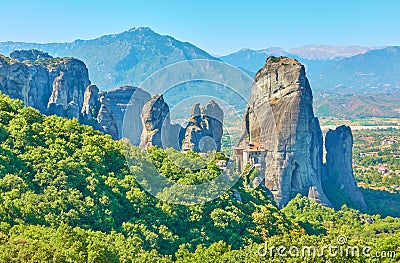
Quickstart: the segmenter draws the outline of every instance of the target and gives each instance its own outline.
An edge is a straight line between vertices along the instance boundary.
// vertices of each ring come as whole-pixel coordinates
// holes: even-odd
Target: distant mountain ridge
[[[107,35],[91,40],[78,40],[68,43],[50,43],[46,44],[15,42],[9,41],[0,43],[0,54],[8,55],[14,50],[18,50],[37,49],[59,57],[74,57],[84,61],[88,67],[91,80],[95,83],[102,89],[111,89],[118,86],[129,85],[137,86],[152,73],[166,66],[180,61],[196,59],[206,59],[219,60],[206,52],[187,42],[181,42],[170,36],[159,35],[147,27],[137,27],[118,34]]]
[[[398,76],[400,65],[400,47],[394,46],[375,49],[371,48],[355,46],[343,47],[310,45],[299,48],[292,49],[287,52],[282,49],[268,49],[258,50],[244,49],[226,56],[219,57],[224,61],[237,67],[245,69],[255,74],[265,63],[266,58],[271,55],[278,56],[287,56],[296,58],[305,65],[309,73],[309,78],[313,85],[317,89],[321,89],[341,87],[349,87],[364,91],[365,88],[394,87],[400,87],[400,79]],[[316,50],[314,56],[309,52]]]
[[[229,55],[218,57],[225,62],[240,68],[247,70],[253,74],[259,70],[265,63],[267,57],[272,56],[288,56],[287,52],[282,49],[278,47],[271,47],[271,48],[259,50],[243,49]]]
[[[310,69],[310,77],[318,89],[335,88],[352,88],[354,92],[363,93],[376,92],[376,90],[400,89],[400,46],[394,46],[376,50],[372,50],[365,53],[339,59],[323,61],[309,60],[307,62]]]
[[[306,66],[309,79],[315,94],[315,110],[317,116],[329,116],[349,118],[372,117],[400,117],[399,105],[400,89],[400,47],[395,46],[378,49],[354,46],[346,47],[322,46],[309,45],[303,48],[292,49],[286,52],[282,49],[268,49],[258,50],[244,49],[226,56],[219,57],[224,61],[237,67],[242,68],[253,75],[264,65],[267,57],[271,55],[294,57]],[[312,50],[316,50],[315,57],[311,55]]]
[[[288,50],[287,53],[298,57],[304,59],[319,60],[323,60],[327,59],[328,60],[346,57],[351,57],[356,55],[363,54],[369,51],[374,50],[385,48],[386,47],[375,47],[355,46],[357,45],[349,46],[345,46],[323,45],[305,45],[300,47],[296,47]]]
[[[284,56],[293,57],[305,65],[309,73],[309,78],[315,88],[330,88],[338,86],[362,86],[397,85],[384,78],[379,77],[379,83],[376,83],[376,77],[381,74],[369,69],[375,65],[377,60],[391,59],[391,54],[380,53],[385,57],[375,57],[372,52],[377,52],[395,47],[334,46],[330,45],[307,45],[293,48],[287,51],[279,47],[272,47],[260,50],[244,49],[225,56],[217,57],[211,55],[205,51],[187,42],[182,42],[170,36],[157,34],[148,27],[138,27],[116,34],[106,35],[90,40],[77,40],[67,43],[51,43],[45,44],[18,42],[0,42],[0,54],[8,55],[14,50],[37,49],[59,57],[74,57],[84,61],[88,68],[91,80],[102,89],[106,90],[125,85],[137,86],[152,73],[168,65],[182,61],[196,59],[205,59],[220,60],[242,69],[248,74],[253,75],[264,65],[267,56]],[[387,70],[383,64],[383,68],[376,70],[392,74],[391,69]],[[366,62],[363,56],[375,58]],[[365,65],[357,64],[361,59]],[[341,74],[336,74],[337,69]]]

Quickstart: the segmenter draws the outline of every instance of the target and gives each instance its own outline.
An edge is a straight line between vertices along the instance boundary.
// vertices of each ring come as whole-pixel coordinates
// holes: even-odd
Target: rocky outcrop
[[[216,145],[216,150],[219,151],[221,150],[221,142],[223,133],[223,129],[224,113],[222,109],[220,107],[215,101],[212,100],[208,102],[208,103],[203,109],[202,115],[206,122],[208,127],[207,126],[209,133],[210,131],[210,136],[214,141]]]
[[[49,71],[49,75],[54,78],[52,86],[52,93],[48,101],[49,114],[57,114],[57,115],[80,119],[80,109],[82,108],[84,99],[84,93],[86,89],[90,84],[87,67],[82,61],[71,58],[64,58],[59,61],[56,67]]]
[[[83,123],[90,125],[99,130],[111,135],[115,139],[127,138],[134,145],[140,145],[143,149],[153,145],[164,148],[169,147],[180,149],[186,129],[177,124],[170,124],[169,109],[162,96],[155,96],[150,100],[150,94],[139,88],[128,86],[124,86],[108,91],[99,91],[98,87],[90,84],[87,68],[82,61],[72,58],[53,58],[46,53],[35,50],[27,51],[13,51],[11,59],[0,55],[0,91],[13,98],[20,99],[27,105],[38,109],[45,114],[53,114],[70,118],[76,118]],[[209,149],[206,142],[208,138],[212,138],[211,143],[215,145],[212,149],[220,150],[221,144],[223,112],[216,103],[210,102],[199,114],[202,124],[202,134],[198,140],[192,140],[189,135],[188,142],[194,142],[195,151],[204,151]]]
[[[251,160],[251,165],[262,164],[265,185],[280,207],[285,206],[292,197],[299,193],[325,205],[334,206],[329,198],[333,198],[331,194],[327,196],[325,190],[331,190],[333,186],[340,186],[335,189],[340,196],[345,192],[351,202],[358,208],[366,208],[364,199],[356,184],[352,169],[352,135],[349,127],[342,126],[333,131],[329,131],[326,137],[327,162],[324,168],[322,157],[323,153],[323,138],[319,123],[313,112],[313,98],[311,88],[305,73],[304,67],[296,59],[281,57],[269,57],[264,67],[256,74],[252,90],[252,95],[244,117],[244,132],[236,149],[237,153],[244,153],[242,160]],[[257,156],[264,159],[255,161]]]
[[[5,57],[0,60],[0,88],[1,92],[15,99],[19,99],[24,101],[25,105],[34,107],[44,113],[47,111],[47,106],[48,100],[52,91],[52,80],[49,75],[47,68],[37,65],[27,65]]]
[[[161,148],[165,148],[169,146],[169,143],[165,136],[169,132],[171,124],[170,121],[169,108],[162,95],[154,95],[147,102],[143,107],[141,117],[143,128],[141,137],[140,148],[145,149],[151,146],[156,146]]]
[[[82,114],[82,118],[87,122],[94,119],[97,115],[99,110],[100,101],[99,100],[99,90],[97,86],[95,85],[89,85],[86,89],[84,93],[84,99],[81,112]]]
[[[11,58],[20,62],[27,61],[33,61],[41,59],[48,59],[53,57],[49,55],[50,54],[37,50],[33,50],[15,50],[10,53],[10,58]]]
[[[43,113],[49,115],[53,114],[70,118],[76,118],[82,122],[111,135],[115,140],[123,137],[123,127],[132,144],[139,145],[142,128],[140,116],[143,106],[150,97],[148,93],[138,88],[127,86],[120,87],[114,90],[100,92],[96,85],[90,85],[87,67],[82,61],[71,58],[53,58],[46,53],[34,50],[26,51],[13,51],[10,59],[0,55],[0,90],[10,97],[24,101],[25,105],[39,109]],[[124,127],[124,114],[129,104],[129,120]]]
[[[35,50],[28,51],[13,51],[11,58],[2,57],[0,61],[0,90],[11,98],[20,99],[27,105],[39,109],[42,113],[49,114],[56,114],[61,116],[80,119],[80,110],[82,107],[85,89],[90,83],[86,66],[82,61],[71,58],[53,58],[46,53]]]
[[[121,139],[123,136],[128,138],[133,145],[139,145],[142,128],[140,116],[143,106],[150,97],[150,94],[139,88],[128,86],[119,87],[113,90],[101,91],[94,85],[90,85],[86,90],[84,96],[84,103],[81,111],[84,122],[95,127],[104,132],[111,135],[115,139]]]
[[[275,200],[280,207],[286,205],[293,196],[298,193],[309,196],[317,201],[330,206],[330,202],[323,191],[321,183],[322,165],[322,134],[318,121],[314,116],[312,104],[312,94],[310,86],[305,74],[304,66],[294,59],[290,58],[283,58],[269,57],[265,65],[256,75],[252,90],[252,95],[246,111],[244,120],[246,133],[242,136],[242,142],[247,137],[251,142],[261,144],[267,151],[265,163],[269,164],[268,169],[264,169],[266,187],[271,191]]]
[[[357,187],[356,181],[353,174],[352,165],[352,158],[353,136],[350,127],[342,125],[334,130],[329,130],[326,135],[325,141],[326,153],[326,169],[324,174],[323,181],[325,187],[337,188],[340,192],[344,192],[351,201],[359,208],[365,208],[367,207],[363,196]]]
[[[140,116],[143,107],[150,98],[150,94],[142,90],[142,89],[130,86],[123,86],[113,90],[105,91],[101,91],[98,96],[99,96],[100,109],[97,116],[97,120],[100,124],[101,130],[111,135],[115,139],[121,139],[123,136],[128,138],[133,145],[139,145],[142,131],[143,128]],[[124,115],[125,117],[125,124],[124,121]]]
[[[107,105],[102,103],[97,117],[97,123],[96,125],[98,129],[105,133],[110,134],[113,139],[119,139],[119,131],[117,125],[117,123],[111,111]]]
[[[194,105],[192,110],[190,119],[185,129],[184,136],[182,144],[182,151],[191,150],[197,152],[206,152],[215,150],[220,152],[221,146],[221,140],[223,132],[223,111],[216,102],[210,101],[204,108],[200,108],[200,104],[198,103]]]

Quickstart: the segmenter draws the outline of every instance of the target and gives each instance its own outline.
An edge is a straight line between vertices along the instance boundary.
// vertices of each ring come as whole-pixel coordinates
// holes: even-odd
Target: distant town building
[[[360,157],[365,157],[363,156],[371,157],[375,157],[379,155],[379,153],[375,151],[371,151],[371,152],[364,153],[360,153]]]
[[[400,191],[400,185],[392,185],[391,188],[393,188],[393,189],[398,191],[399,189]]]
[[[396,140],[395,140],[392,138],[388,139],[385,139],[381,141],[381,145],[391,145],[396,144]]]
[[[388,170],[386,166],[386,165],[379,163],[377,167],[378,172],[382,174],[382,175],[386,173],[387,171],[388,173]]]

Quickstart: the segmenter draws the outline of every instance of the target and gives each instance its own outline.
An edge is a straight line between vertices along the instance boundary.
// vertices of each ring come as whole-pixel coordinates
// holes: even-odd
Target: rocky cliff
[[[53,58],[46,53],[34,50],[28,51],[16,51],[12,52],[11,59],[0,55],[0,90],[4,93],[12,98],[21,99],[27,106],[31,106],[38,109],[43,113],[48,114],[55,114],[67,117],[74,117],[80,119],[80,110],[82,106],[84,98],[84,92],[86,88],[90,83],[86,66],[82,61],[71,58]]]
[[[88,72],[85,64],[79,60],[71,58],[64,58],[59,60],[55,67],[49,68],[49,75],[52,82],[52,92],[48,102],[48,113],[67,117],[80,119],[80,112],[82,108],[84,99],[84,93],[86,89],[90,84]]]
[[[270,190],[279,206],[285,206],[296,193],[300,193],[327,205],[332,205],[323,192],[321,183],[322,165],[322,134],[318,121],[314,116],[312,105],[312,94],[310,86],[305,74],[304,66],[294,59],[269,57],[265,65],[256,75],[252,90],[252,94],[245,118],[246,128],[251,142],[262,144],[268,152],[266,163],[272,164],[269,169],[265,169],[265,185]]]
[[[46,112],[48,101],[52,91],[52,84],[53,80],[50,79],[49,72],[46,68],[40,65],[30,65],[24,64],[12,59],[0,55],[0,91],[12,98],[24,101],[25,105],[34,107],[38,109],[42,112]]]
[[[119,87],[113,90],[105,91],[101,91],[94,85],[89,85],[84,94],[84,103],[81,111],[83,120],[85,123],[93,126],[106,133],[111,135],[115,139],[120,139],[124,136],[128,136],[130,141],[133,145],[139,145],[142,131],[142,125],[140,116],[143,107],[150,97],[150,94],[139,88],[128,86]]]
[[[156,95],[151,98],[150,94],[139,88],[128,86],[124,86],[108,91],[100,91],[98,87],[90,84],[87,68],[82,61],[72,58],[54,58],[47,54],[36,50],[27,51],[14,51],[11,58],[0,56],[0,90],[11,97],[23,100],[26,105],[39,109],[43,113],[78,119],[82,122],[111,135],[115,139],[120,139],[124,136],[128,138],[133,145],[140,145],[143,149],[153,145],[164,148],[169,147],[180,149],[184,143],[186,149],[198,151],[220,150],[222,133],[223,112],[217,104],[212,101],[203,108],[198,107],[198,118],[186,128],[176,124],[170,124],[169,109],[162,96]]]
[[[350,127],[342,125],[334,130],[329,130],[326,135],[325,139],[326,153],[326,167],[323,179],[324,187],[337,188],[333,191],[339,191],[346,194],[348,198],[360,208],[366,208],[366,204],[363,196],[357,187],[356,181],[353,174],[352,165],[352,158],[353,136]]]
[[[97,86],[95,85],[89,85],[86,89],[84,95],[84,100],[81,112],[82,113],[82,117],[86,123],[92,120],[97,116],[99,109],[100,102],[99,101],[99,90]]]
[[[323,168],[323,138],[318,119],[314,116],[312,91],[306,75],[304,66],[294,59],[282,57],[269,57],[264,67],[256,74],[252,90],[252,95],[244,117],[244,126],[245,131],[241,138],[240,145],[252,145],[259,145],[260,149],[266,150],[264,163],[268,166],[263,169],[265,185],[271,192],[278,205],[282,208],[295,194],[300,193],[325,205],[333,206],[324,191],[323,182],[327,184],[328,180],[322,180]],[[344,190],[352,197],[356,194],[356,200],[363,200],[361,195],[357,190],[351,168],[351,144],[344,132],[336,132],[343,135],[335,135],[331,132],[328,138],[329,152],[327,170],[332,172],[345,167],[346,171],[341,174],[342,178],[338,178],[337,182],[341,184],[351,184]],[[334,136],[336,140],[344,140],[335,147],[330,144]]]
[[[143,128],[141,137],[140,148],[145,149],[151,146],[156,146],[161,148],[165,148],[169,146],[168,140],[167,142],[165,135],[169,133],[170,128],[171,124],[170,121],[169,108],[162,95],[153,95],[146,103],[143,107],[141,117]]]
[[[204,152],[216,150],[216,151],[220,151],[221,147],[221,140],[223,132],[223,111],[215,101],[210,101],[204,108],[200,108],[200,104],[198,103],[194,105],[192,110],[190,119],[185,129],[184,136],[182,144],[182,150],[192,150],[196,152]]]
[[[104,132],[111,134],[114,139],[119,139],[123,136],[129,136],[130,142],[134,145],[139,145],[143,126],[141,120],[140,115],[145,104],[150,98],[150,94],[142,90],[142,89],[130,86],[123,86],[113,90],[107,91],[101,91],[99,94],[100,109],[97,115],[97,119]],[[126,123],[124,125],[124,120],[125,112],[127,115],[125,118]],[[127,113],[127,107],[129,110]]]
[[[178,124],[172,124],[170,120],[170,115],[169,108],[162,95],[153,95],[151,99],[143,106],[141,117],[143,126],[143,130],[141,138],[140,147],[145,149],[151,146],[156,146],[162,148],[172,147],[176,149],[185,151],[190,150],[197,152],[220,151],[221,147],[221,142],[223,131],[223,111],[216,102],[211,101],[202,109],[199,103],[195,104],[192,109],[190,118],[187,125],[183,127]]]

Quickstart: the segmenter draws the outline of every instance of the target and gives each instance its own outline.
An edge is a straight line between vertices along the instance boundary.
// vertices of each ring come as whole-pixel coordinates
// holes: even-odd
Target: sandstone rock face
[[[64,58],[59,63],[56,68],[51,69],[49,73],[50,76],[55,76],[52,85],[52,93],[49,99],[48,108],[50,109],[49,114],[53,113],[62,116],[74,117],[75,118],[80,119],[80,109],[82,108],[84,99],[84,93],[86,89],[90,84],[87,68],[83,62],[79,60],[71,58]],[[56,109],[56,112],[52,112],[52,109]]]
[[[90,85],[87,67],[82,61],[71,58],[53,58],[46,53],[34,50],[26,51],[13,51],[10,59],[0,55],[0,90],[10,97],[24,101],[25,105],[36,108],[45,114],[53,114],[70,118],[76,118],[82,122],[111,135],[115,139],[121,139],[125,128],[130,140],[133,145],[139,145],[142,131],[142,125],[140,117],[143,106],[150,97],[148,93],[138,88],[127,86],[120,87],[114,90],[100,92],[96,85]],[[124,126],[124,114],[129,104],[129,108],[127,125]]]
[[[165,148],[169,146],[169,142],[162,136],[168,134],[171,125],[170,121],[169,108],[164,99],[162,95],[154,95],[147,102],[143,107],[141,116],[143,128],[143,131],[141,137],[140,148],[145,149],[151,146],[156,146],[161,148]]]
[[[34,107],[38,109],[42,112],[46,112],[48,100],[52,91],[51,85],[52,81],[49,77],[48,70],[42,66],[36,65],[28,65],[12,60],[0,60],[0,90],[5,94],[12,98],[24,101],[25,105]]]
[[[219,151],[221,150],[221,143],[223,132],[223,125],[224,115],[223,111],[218,104],[214,101],[211,101],[204,107],[203,112],[203,117],[206,121],[208,125],[208,129],[212,138],[214,141],[216,145],[216,150]]]
[[[367,207],[363,196],[357,187],[356,181],[353,174],[352,165],[352,158],[353,136],[350,127],[342,125],[334,130],[329,130],[326,135],[325,144],[327,153],[326,156],[326,169],[322,182],[328,186],[336,185],[342,192],[346,193],[351,200],[360,208],[365,208]]]
[[[143,107],[150,98],[150,94],[142,90],[142,89],[130,86],[123,86],[113,90],[105,91],[101,91],[99,94],[100,109],[97,116],[98,123],[101,123],[102,130],[111,135],[115,139],[121,139],[123,135],[128,137],[132,145],[139,145],[142,131],[143,128],[140,116]],[[125,120],[125,125],[124,122],[124,116],[126,113]]]
[[[241,137],[243,141],[246,135],[250,142],[259,143],[267,150],[266,162],[269,166],[264,170],[266,187],[271,191],[277,204],[281,207],[287,204],[297,192],[310,197],[323,204],[332,206],[322,189],[321,181],[322,167],[322,134],[318,120],[314,116],[312,104],[312,92],[305,71],[304,66],[294,59],[269,57],[265,65],[256,75],[252,90],[252,95],[245,114],[244,123],[246,133]]]
[[[99,103],[100,105],[99,98],[99,90],[97,86],[95,85],[89,85],[86,89],[84,93],[84,99],[82,108],[81,112],[84,120],[87,121],[94,119],[97,115],[99,110]]]
[[[113,115],[111,111],[107,105],[102,103],[100,107],[97,119],[97,128],[103,132],[111,135],[113,139],[118,139],[118,128],[116,122]]]
[[[184,136],[182,144],[182,150],[192,150],[196,152],[206,152],[215,150],[220,152],[221,146],[221,140],[223,132],[223,111],[216,102],[210,101],[204,108],[200,108],[200,104],[198,103],[193,106],[191,113],[191,117],[186,127],[184,132]]]

